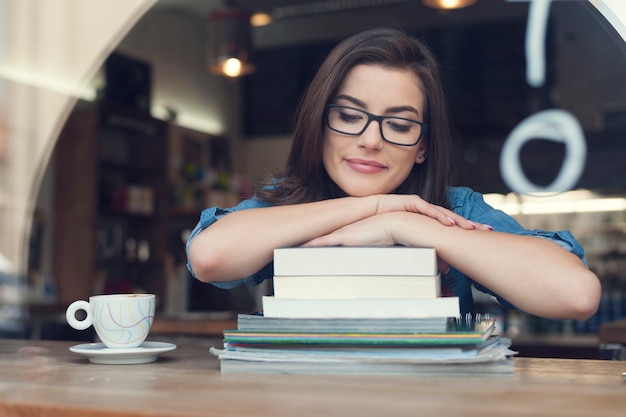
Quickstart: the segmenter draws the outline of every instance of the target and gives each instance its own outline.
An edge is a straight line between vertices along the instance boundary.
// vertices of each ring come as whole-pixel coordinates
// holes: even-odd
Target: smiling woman
[[[305,93],[297,113],[291,152],[284,171],[258,191],[255,196],[230,209],[214,207],[205,210],[188,243],[189,269],[199,279],[228,289],[243,283],[258,284],[273,276],[272,256],[274,248],[298,246],[384,246],[434,247],[437,252],[442,284],[459,298],[461,314],[475,314],[472,287],[495,296],[502,305],[545,317],[586,319],[596,312],[600,296],[599,279],[584,265],[582,248],[569,232],[553,232],[525,229],[512,218],[488,206],[480,194],[464,187],[451,187],[452,136],[437,62],[426,45],[403,31],[383,28],[361,32],[346,39],[333,49],[320,67]],[[528,259],[536,261],[542,268],[529,267]],[[417,126],[429,125],[426,136]]]
[[[61,1],[53,5],[11,0],[0,2],[0,121],[0,191],[0,254],[18,278],[27,277],[28,243],[36,201],[52,208],[51,183],[41,176],[46,169],[53,175],[65,167],[47,165],[57,135],[83,86],[125,32],[129,34],[119,45],[119,50],[150,61],[155,68],[154,103],[179,122],[227,136],[236,168],[249,177],[263,177],[285,163],[291,142],[283,130],[265,140],[246,141],[246,132],[254,126],[238,119],[240,109],[259,103],[272,117],[281,116],[281,129],[289,124],[293,105],[280,94],[288,90],[298,96],[338,38],[351,35],[355,27],[394,25],[404,27],[432,46],[439,59],[454,119],[461,145],[458,159],[443,158],[450,134],[437,118],[446,113],[432,106],[439,101],[409,104],[419,112],[408,109],[403,101],[391,104],[367,97],[358,85],[343,96],[333,89],[357,74],[344,65],[336,85],[311,99],[295,131],[299,145],[273,183],[240,206],[207,209],[190,245],[190,258],[198,277],[228,288],[244,282],[256,283],[272,275],[268,246],[357,242],[361,239],[409,244],[414,235],[424,239],[432,220],[445,227],[441,233],[480,232],[467,238],[463,250],[480,246],[476,239],[494,239],[488,226],[511,237],[509,231],[490,218],[474,217],[475,211],[484,207],[477,194],[447,186],[462,184],[482,192],[509,192],[495,167],[503,138],[521,117],[543,107],[557,105],[574,113],[579,119],[590,144],[585,171],[578,186],[591,188],[599,199],[614,191],[622,198],[626,166],[623,162],[625,114],[624,47],[626,11],[622,0],[592,0],[588,2],[552,2],[547,43],[548,88],[530,93],[519,88],[525,65],[519,56],[529,3],[482,0],[469,8],[444,14],[422,6],[420,2],[390,2],[383,13],[376,7],[276,19],[269,27],[253,29],[258,55],[275,66],[268,71],[281,76],[274,88],[253,102],[248,94],[250,84],[272,85],[258,73],[243,81],[216,81],[204,67],[206,15],[219,1],[134,1],[112,8],[100,2]],[[603,279],[622,275],[623,202],[617,200],[616,211],[581,215],[528,217],[522,209],[517,219],[526,229],[571,230],[582,241],[590,267]],[[510,293],[516,286],[501,287],[472,269],[472,260],[457,259],[442,245],[439,250],[443,262],[453,264],[448,282],[461,282],[456,291],[465,297],[471,282],[517,307],[552,317],[558,315],[527,306]],[[401,171],[386,158],[393,153],[411,158],[410,179],[398,186],[396,177],[380,189],[395,188],[394,194],[356,197],[373,179]],[[64,249],[55,244],[58,236],[69,236],[71,226],[54,229],[47,210],[44,246],[45,266],[61,254],[72,262],[86,262],[86,257],[75,257],[89,242]],[[531,148],[521,161],[530,178],[544,177],[544,169],[557,166],[559,153]],[[592,297],[579,299],[580,305],[567,305],[578,297],[567,291],[585,290],[548,282],[558,288],[537,288],[537,293],[564,295],[553,303],[567,306],[569,313],[593,310]],[[241,248],[261,242],[238,267],[211,271],[216,257],[241,260]],[[331,178],[323,164],[324,144],[332,142],[346,154],[340,160],[334,152],[327,163],[337,167]],[[422,126],[421,139],[414,145],[393,135],[408,128],[405,122]],[[577,242],[565,233],[548,232],[549,238],[579,256]],[[362,135],[333,122],[356,116],[367,122]],[[61,199],[60,211],[93,203],[79,193],[72,199]],[[451,178],[429,181],[423,173],[443,175],[453,164],[463,182],[453,182]],[[409,220],[392,212],[360,224],[357,220],[388,208],[416,215]],[[2,307],[25,298],[17,291],[0,289]],[[228,308],[228,296],[222,294],[206,308]],[[293,61],[277,59],[289,47],[300,52]],[[419,232],[407,237],[415,218],[425,221]],[[85,283],[80,278],[64,276],[72,289]],[[354,110],[324,115],[330,105]],[[216,241],[202,248],[200,243],[215,232]],[[415,76],[426,91],[426,73]],[[290,213],[296,204],[309,212]],[[201,14],[185,13],[200,4]],[[310,3],[284,0],[272,4]],[[621,231],[607,238],[606,229]],[[407,82],[403,96],[415,86]],[[164,6],[146,13],[152,4]],[[62,279],[49,271],[46,278]],[[243,6],[265,3],[249,0]],[[78,188],[71,178],[65,184]],[[239,102],[240,87],[246,98]],[[529,248],[525,260],[534,255]],[[376,65],[361,68],[380,70]]]

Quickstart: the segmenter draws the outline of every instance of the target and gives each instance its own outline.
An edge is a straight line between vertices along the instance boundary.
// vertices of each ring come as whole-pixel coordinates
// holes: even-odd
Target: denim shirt
[[[482,194],[465,187],[449,187],[448,192],[451,209],[459,215],[471,221],[490,225],[494,231],[541,237],[552,241],[576,255],[584,261],[584,250],[569,231],[562,231],[552,232],[540,230],[526,230],[513,218],[501,211],[493,208],[484,201]],[[472,293],[472,286],[481,291],[494,296],[503,307],[510,308],[515,308],[513,305],[452,267],[449,272],[441,276],[442,287],[448,288],[452,295],[459,297],[461,314],[474,313],[475,309]],[[234,211],[271,206],[272,204],[253,198],[241,201],[237,206],[227,209],[214,207],[203,210],[199,222],[192,232],[187,243],[187,251],[191,242],[197,234],[224,216]],[[243,284],[250,285],[256,285],[269,278],[273,278],[273,263],[269,263],[256,273],[248,277],[233,281],[215,282],[211,283],[220,288],[229,289]],[[195,276],[189,262],[187,266],[193,276]]]

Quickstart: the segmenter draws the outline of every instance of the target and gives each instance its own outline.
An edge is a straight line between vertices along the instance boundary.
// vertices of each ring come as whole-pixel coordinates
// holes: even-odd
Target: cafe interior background
[[[269,285],[225,291],[194,281],[185,270],[184,241],[205,206],[229,206],[251,194],[253,181],[266,178],[281,168],[288,154],[290,119],[301,92],[326,53],[344,37],[375,26],[400,26],[427,40],[440,59],[458,135],[458,182],[485,193],[492,204],[510,213],[526,227],[572,231],[585,248],[587,260],[604,284],[600,311],[589,321],[547,320],[501,309],[489,298],[478,298],[481,310],[498,317],[500,330],[530,355],[584,357],[597,348],[596,333],[600,324],[626,317],[626,5],[620,0],[558,0],[551,2],[542,45],[545,68],[542,85],[529,85],[525,49],[530,2],[519,0],[476,0],[458,9],[437,9],[429,0],[286,0],[229,2],[218,0],[128,0],[120,3],[91,0],[0,0],[0,337],[85,338],[67,327],[63,314],[68,303],[101,292],[149,291],[158,294],[158,315],[210,320],[258,309],[260,296],[270,290]],[[562,109],[574,115],[584,135],[585,150],[579,152],[580,171],[566,192],[550,192],[549,186],[573,156],[567,142],[536,137],[518,150],[525,177],[546,192],[529,196],[514,192],[500,170],[500,157],[507,137],[525,118],[550,107]],[[216,57],[230,50],[241,54],[243,76],[221,74]],[[266,12],[271,22],[250,24],[249,16]]]

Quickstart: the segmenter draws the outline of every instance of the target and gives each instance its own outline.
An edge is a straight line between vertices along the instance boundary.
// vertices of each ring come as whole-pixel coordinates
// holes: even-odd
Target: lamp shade
[[[247,11],[231,8],[215,10],[208,16],[210,49],[208,59],[208,68],[211,73],[232,77],[238,77],[254,72],[254,66],[251,62],[251,38],[250,15]]]

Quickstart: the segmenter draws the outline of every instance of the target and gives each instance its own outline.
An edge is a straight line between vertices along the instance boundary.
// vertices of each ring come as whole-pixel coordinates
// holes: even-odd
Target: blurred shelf
[[[626,345],[626,318],[612,322],[606,323],[601,325],[598,332],[598,338],[601,343],[617,343],[621,344]]]
[[[236,316],[230,313],[185,313],[187,314],[174,315],[170,316],[166,315],[158,315],[156,316],[150,331],[151,336],[156,335],[181,336],[223,337],[223,330],[237,329],[237,320]]]

